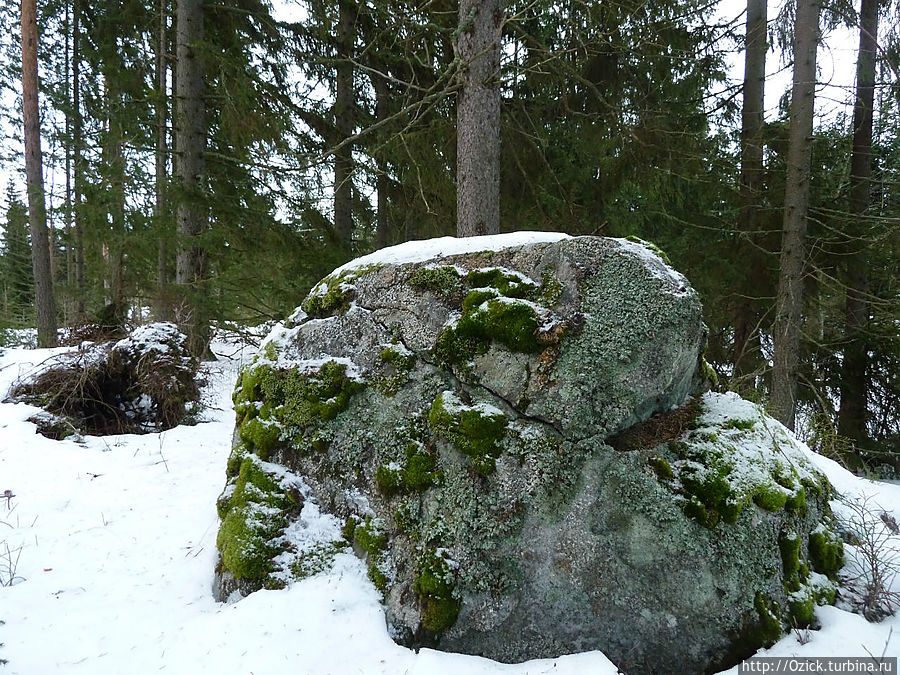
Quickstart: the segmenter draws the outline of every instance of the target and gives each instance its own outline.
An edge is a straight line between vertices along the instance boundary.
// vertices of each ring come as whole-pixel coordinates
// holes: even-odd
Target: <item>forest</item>
[[[13,340],[19,328],[37,328],[39,346],[84,339],[151,318],[178,322],[196,354],[205,355],[215,326],[250,326],[286,318],[316,281],[345,261],[388,245],[430,237],[532,230],[637,238],[654,243],[701,293],[709,332],[706,359],[715,371],[719,387],[761,403],[818,451],[858,471],[894,477],[900,466],[900,4],[893,0],[714,1],[417,0],[411,3],[303,0],[274,6],[265,0],[97,0],[26,0],[3,4],[0,52],[0,168],[8,178],[0,209],[0,341]],[[839,50],[855,63],[853,85],[829,88],[817,57]],[[833,43],[836,35],[854,36],[848,49]]]

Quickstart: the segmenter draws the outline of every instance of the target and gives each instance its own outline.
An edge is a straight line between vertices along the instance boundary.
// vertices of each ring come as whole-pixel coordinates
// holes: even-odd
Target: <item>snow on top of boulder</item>
[[[715,443],[718,447],[728,447],[732,455],[733,469],[729,477],[734,486],[743,488],[768,482],[777,463],[782,462],[791,467],[800,479],[813,478],[813,468],[807,457],[801,444],[781,423],[765,414],[759,406],[742,398],[734,392],[720,393],[708,392],[703,396],[704,410],[699,420],[700,426],[698,432],[702,437],[704,430],[720,437]]]
[[[621,250],[625,250],[635,255],[641,261],[652,276],[664,282],[664,286],[662,290],[677,297],[682,297],[690,293],[690,285],[686,278],[671,266],[669,262],[662,257],[661,253],[649,242],[637,241],[621,238],[614,239],[619,245]]]
[[[497,251],[508,248],[538,243],[550,243],[571,237],[564,233],[529,231],[520,231],[511,233],[460,238],[454,237],[443,237],[424,240],[416,240],[381,249],[370,254],[359,257],[335,269],[331,275],[337,275],[349,269],[381,264],[399,264],[423,262],[438,258],[467,253],[486,251]]]

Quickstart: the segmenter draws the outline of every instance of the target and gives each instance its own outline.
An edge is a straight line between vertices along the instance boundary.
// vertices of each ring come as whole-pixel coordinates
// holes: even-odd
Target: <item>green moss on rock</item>
[[[408,381],[410,373],[414,368],[416,357],[413,353],[400,347],[386,346],[379,352],[378,363],[378,373],[373,378],[375,386],[384,396],[391,397],[396,395],[400,388]]]
[[[258,416],[244,421],[239,427],[239,438],[263,460],[268,460],[273,450],[278,446],[282,426],[275,421]]]
[[[756,643],[758,647],[769,647],[779,640],[783,634],[784,630],[780,620],[780,609],[777,603],[773,601],[764,594],[758,592],[755,597],[754,604],[759,620],[758,628],[755,632]]]
[[[382,522],[378,519],[367,517],[365,521],[357,522],[353,530],[352,537],[366,553],[372,556],[377,556],[386,548],[388,541],[387,533]]]
[[[784,508],[787,502],[787,495],[783,489],[776,484],[763,484],[758,486],[753,496],[753,502],[758,506],[764,510],[774,512]]]
[[[412,274],[409,280],[410,285],[419,290],[426,290],[441,298],[448,298],[458,295],[462,290],[461,274],[453,266],[441,266],[439,267],[420,267]]]
[[[541,302],[550,307],[558,298],[562,288],[551,272],[546,272],[541,285],[499,268],[486,268],[472,271],[463,280],[468,291],[461,304],[461,317],[455,325],[445,327],[439,334],[433,352],[439,364],[463,367],[477,354],[484,353],[492,342],[496,342],[515,352],[524,353],[537,353],[562,339],[562,330],[545,336],[539,333],[540,323],[538,316],[541,306],[534,303]]]
[[[268,586],[275,582],[268,577],[274,570],[273,558],[281,551],[277,541],[288,522],[289,516],[297,511],[301,505],[291,492],[283,489],[278,481],[258,466],[254,457],[249,456],[243,459],[232,493],[220,503],[220,513],[223,521],[217,537],[217,545],[222,555],[222,569],[232,573],[236,579]]]
[[[832,579],[837,578],[837,573],[844,564],[844,556],[843,543],[830,531],[820,526],[809,535],[809,558],[814,570]]]
[[[349,309],[356,296],[356,292],[353,283],[358,278],[378,268],[378,264],[343,271],[336,276],[330,275],[320,282],[301,305],[302,310],[312,318],[324,318],[338,314],[343,314]]]
[[[422,622],[422,627],[434,633],[439,633],[449,628],[456,622],[461,606],[461,601],[454,596],[455,576],[444,551],[429,549],[424,552],[419,564],[413,587],[420,602]]]
[[[461,452],[471,458],[473,469],[484,476],[490,475],[495,470],[495,461],[501,452],[499,442],[506,432],[507,418],[498,410],[464,405],[452,392],[443,392],[437,396],[432,405],[429,416],[429,425],[435,435],[449,441]]]

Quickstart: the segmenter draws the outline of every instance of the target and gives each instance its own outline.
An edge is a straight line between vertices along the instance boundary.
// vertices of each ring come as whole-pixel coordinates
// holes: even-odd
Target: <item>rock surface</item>
[[[598,648],[628,672],[697,672],[730,665],[776,639],[789,624],[810,624],[815,603],[831,601],[842,549],[828,530],[828,482],[812,469],[785,429],[736,396],[702,396],[705,334],[698,297],[685,279],[644,243],[591,237],[538,239],[523,245],[521,234],[484,240],[465,240],[468,251],[425,260],[411,243],[339,269],[318,285],[286,324],[274,329],[240,379],[235,394],[237,424],[226,488],[219,501],[220,528],[216,591],[220,598],[276,587],[326,567],[334,552],[349,545],[369,562],[370,578],[384,594],[388,626],[396,640],[512,662]],[[343,538],[304,536],[304,516],[311,504],[343,521]]]

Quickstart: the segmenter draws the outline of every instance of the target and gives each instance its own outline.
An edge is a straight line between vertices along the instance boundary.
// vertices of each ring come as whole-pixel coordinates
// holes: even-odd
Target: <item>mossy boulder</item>
[[[522,244],[522,236],[465,239],[469,252],[422,255],[433,242],[409,243],[347,265],[322,282],[285,324],[275,328],[240,378],[235,394],[237,429],[220,510],[223,519],[217,580],[220,597],[288,583],[310,554],[291,537],[302,514],[290,499],[288,476],[301,477],[309,500],[342,523],[343,544],[368,561],[370,579],[383,594],[390,633],[400,643],[475,654],[507,662],[599,649],[628,672],[700,672],[732,665],[794,626],[814,623],[816,604],[832,601],[841,545],[830,532],[829,484],[809,463],[789,433],[754,406],[734,396],[707,394],[702,355],[706,340],[699,299],[687,281],[643,243],[593,237],[553,238]]]

